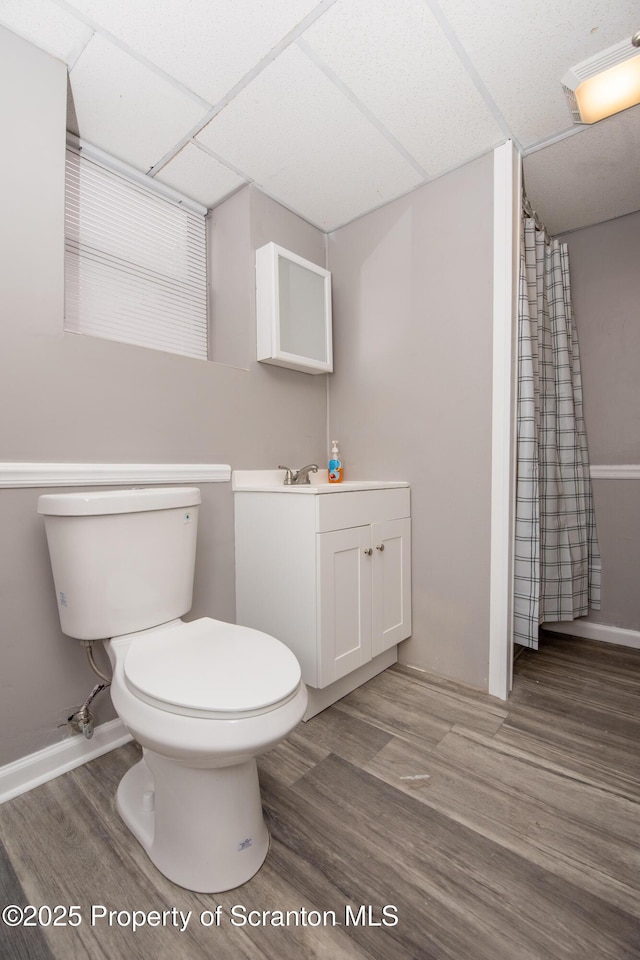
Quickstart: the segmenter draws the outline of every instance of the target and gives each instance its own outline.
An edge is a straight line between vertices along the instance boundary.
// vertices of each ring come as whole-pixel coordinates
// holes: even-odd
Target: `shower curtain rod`
[[[533,208],[526,194],[523,191],[522,198],[522,211],[525,216],[531,219],[533,219],[536,225],[537,229],[544,233],[548,243],[550,239],[547,229],[539,218],[536,212]]]

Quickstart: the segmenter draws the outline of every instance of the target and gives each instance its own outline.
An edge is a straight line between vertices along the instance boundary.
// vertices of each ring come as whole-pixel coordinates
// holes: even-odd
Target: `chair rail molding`
[[[640,479],[640,464],[607,464],[603,465],[590,465],[590,471],[591,479]]]
[[[0,466],[0,487],[8,488],[74,486],[113,485],[136,483],[153,484],[196,482],[202,483],[217,482],[229,482],[231,478],[231,466],[226,464],[190,464],[186,463],[160,464],[73,463],[3,462]]]

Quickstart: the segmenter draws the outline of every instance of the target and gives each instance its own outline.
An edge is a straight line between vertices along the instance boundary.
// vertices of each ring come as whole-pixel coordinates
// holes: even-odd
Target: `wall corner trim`
[[[514,371],[516,362],[518,237],[520,185],[520,157],[510,140],[494,150],[493,243],[493,355],[491,516],[490,591],[488,694],[507,700],[511,688],[513,639],[512,618],[514,510],[515,494],[514,444],[515,403]]]
[[[231,466],[226,464],[190,464],[184,463],[158,464],[74,463],[4,462],[0,464],[0,487],[9,488],[36,487],[114,485],[137,483],[153,484],[158,483],[229,482],[231,478]]]
[[[0,805],[91,760],[134,739],[120,720],[116,719],[96,726],[93,738],[88,740],[81,736],[74,736],[8,764],[0,768]]]

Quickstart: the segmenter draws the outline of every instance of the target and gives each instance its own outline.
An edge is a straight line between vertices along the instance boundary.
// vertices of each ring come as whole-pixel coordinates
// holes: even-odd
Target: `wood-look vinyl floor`
[[[222,895],[198,895],[177,887],[158,873],[116,814],[112,800],[120,777],[140,757],[137,745],[128,745],[0,806],[0,904],[80,906],[79,926],[10,928],[0,923],[1,960],[205,960],[307,960],[640,960],[640,651],[547,634],[538,653],[527,651],[516,659],[514,691],[507,704],[451,683],[396,665],[300,728],[259,762],[263,799],[272,840],[266,864],[248,884]],[[93,904],[111,911],[169,911],[165,926],[131,928],[126,913],[90,922]],[[260,912],[260,925],[233,925],[233,905]],[[199,918],[220,906],[220,925],[205,926]],[[347,923],[364,904],[366,925]],[[271,920],[290,910],[288,926],[274,926]],[[183,931],[178,911],[191,916]]]

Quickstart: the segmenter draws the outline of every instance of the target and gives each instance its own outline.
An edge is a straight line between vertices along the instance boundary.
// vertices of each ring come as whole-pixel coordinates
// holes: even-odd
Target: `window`
[[[65,330],[207,359],[207,309],[205,209],[167,189],[163,196],[152,182],[145,184],[143,175],[133,173],[134,179],[115,167],[106,166],[98,151],[67,147],[65,234]]]

